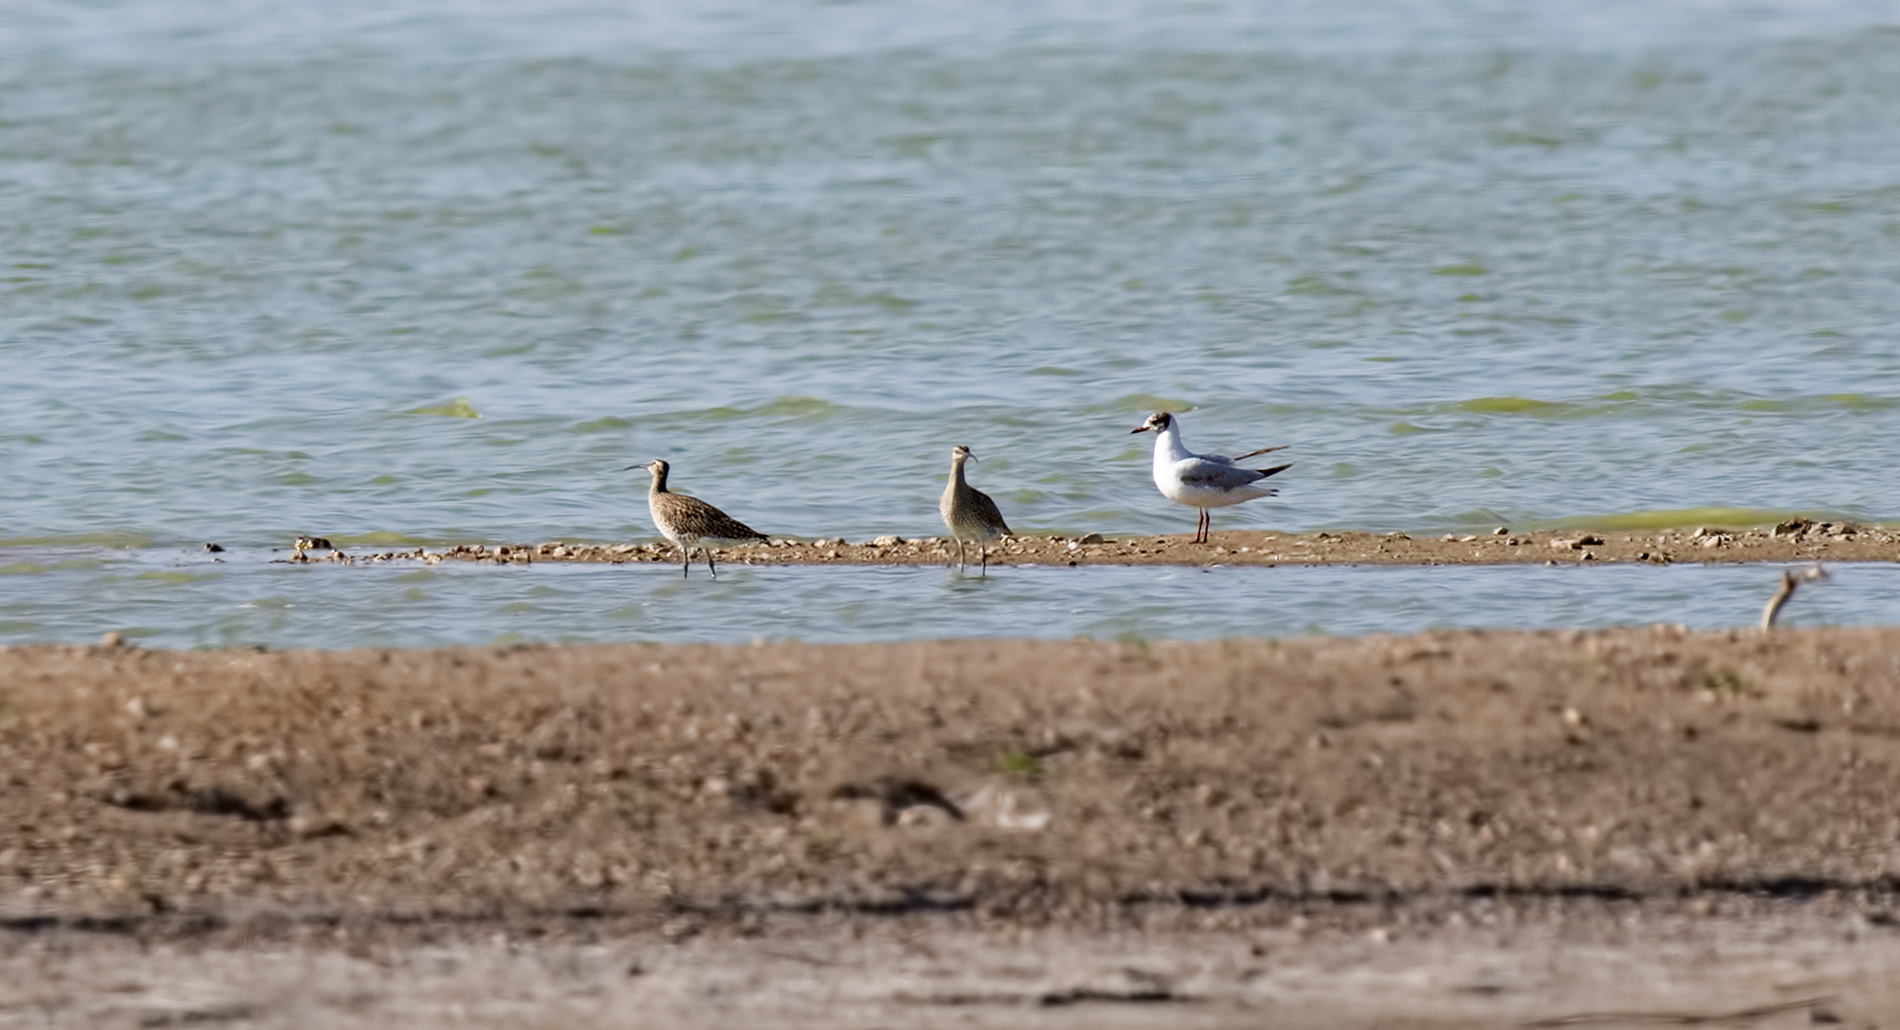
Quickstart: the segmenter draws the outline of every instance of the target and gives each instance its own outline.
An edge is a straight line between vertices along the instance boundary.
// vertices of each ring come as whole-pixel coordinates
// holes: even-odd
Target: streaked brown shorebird
[[[346,557],[341,550],[335,547],[327,538],[311,535],[300,535],[295,540],[292,561],[301,562],[313,561],[307,554],[313,550],[326,550],[332,552],[332,557],[341,559]],[[207,545],[207,550],[211,549],[216,545]],[[220,546],[217,550],[223,550]]]
[[[940,501],[940,515],[957,543],[959,573],[965,568],[965,540],[975,541],[978,545],[983,576],[987,576],[987,543],[1012,534],[995,503],[987,494],[967,484],[964,471],[965,461],[975,459],[967,446],[958,445],[953,449],[951,476]]]
[[[672,492],[668,488],[669,463],[657,459],[647,464],[627,467],[647,469],[653,477],[648,496],[650,515],[660,533],[682,549],[682,577],[689,575],[691,550],[696,547],[704,553],[711,576],[717,576],[711,547],[736,542],[768,539],[765,535],[754,530],[701,499]]]

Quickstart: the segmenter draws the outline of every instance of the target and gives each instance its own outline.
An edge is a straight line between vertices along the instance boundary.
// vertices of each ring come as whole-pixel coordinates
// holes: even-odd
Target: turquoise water
[[[356,2],[302,10],[249,0],[14,5],[0,13],[0,565],[37,567],[36,549],[80,548],[89,568],[11,576],[53,596],[58,576],[98,577],[98,614],[116,612],[98,551],[161,555],[205,541],[263,549],[310,531],[347,543],[651,539],[636,462],[667,457],[677,483],[770,534],[813,536],[929,535],[950,446],[966,442],[982,460],[972,473],[1020,530],[1185,532],[1192,518],[1154,493],[1137,425],[1151,408],[1181,410],[1189,444],[1216,451],[1289,443],[1281,497],[1218,513],[1220,527],[1434,531],[1688,509],[1900,519],[1900,138],[1900,21],[1887,3],[1372,1],[1365,4],[802,2],[669,5]]]

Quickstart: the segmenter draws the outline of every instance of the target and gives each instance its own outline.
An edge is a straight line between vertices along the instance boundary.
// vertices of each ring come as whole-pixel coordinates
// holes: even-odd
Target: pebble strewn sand
[[[1271,1011],[1298,1025],[1380,1025],[1398,1014],[1453,1025],[1504,1025],[1598,1009],[1714,1014],[1770,1005],[1783,1021],[1892,1014],[1900,969],[1900,813],[1900,629],[1695,633],[1659,628],[1585,633],[1438,633],[1408,637],[1159,643],[984,641],[860,645],[648,646],[332,652],[154,652],[115,646],[0,649],[0,1014],[31,1011],[50,1025],[345,1025],[367,1016],[421,1027],[470,1011],[498,1026],[626,1026],[626,1005],[707,1026],[758,1019],[1016,1025],[1079,1005],[1111,1009],[1122,1025],[1243,1025]]]
[[[991,564],[1084,565],[1274,565],[1367,564],[1379,565],[1619,562],[1829,562],[1900,561],[1900,530],[1795,520],[1770,529],[1724,529],[1716,527],[1637,532],[1542,531],[1453,534],[1421,538],[1400,533],[1326,532],[1299,535],[1257,531],[1217,531],[1208,545],[1193,544],[1189,534],[1150,537],[1022,536],[993,545]],[[943,538],[910,539],[888,536],[871,541],[781,541],[733,548],[720,553],[720,563],[784,565],[849,564],[943,564],[954,561],[955,545]],[[463,545],[444,549],[349,553],[346,561],[443,560],[504,563],[557,562],[679,562],[679,550],[666,542],[602,544],[547,542],[536,544]],[[307,560],[340,560],[320,553]]]
[[[1663,628],[1584,633],[1438,633],[1408,637],[1156,644],[996,641],[857,645],[621,646],[369,652],[155,652],[109,646],[0,649],[0,1014],[31,1011],[51,1025],[344,1025],[367,1016],[421,1027],[475,1012],[495,1026],[626,1026],[626,1005],[709,1026],[757,1019],[1015,1025],[1086,1005],[1128,1025],[1243,1025],[1269,1011],[1290,1025],[1380,1025],[1399,1015],[1451,1025],[1503,1025],[1603,1009],[1711,1015],[1770,1005],[1781,1021],[1891,1015],[1900,968],[1900,813],[1900,629],[1693,633]]]

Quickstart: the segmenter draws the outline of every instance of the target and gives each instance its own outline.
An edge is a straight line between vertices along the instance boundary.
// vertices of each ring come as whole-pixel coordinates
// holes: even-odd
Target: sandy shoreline
[[[1253,566],[1352,564],[1379,565],[1480,564],[1835,562],[1900,561],[1900,530],[1797,520],[1773,528],[1727,529],[1708,527],[1646,531],[1582,531],[1498,532],[1415,537],[1400,533],[1328,532],[1301,534],[1240,530],[1215,532],[1208,544],[1193,544],[1189,534],[1129,537],[1021,536],[992,546],[991,565],[1230,565]],[[389,551],[345,547],[346,561],[446,560],[503,564],[543,562],[588,563],[679,562],[678,550],[667,542],[602,544],[548,541],[534,544],[474,544]],[[875,541],[783,541],[731,548],[720,553],[720,563],[767,565],[941,565],[955,560],[955,546],[943,538],[910,539],[883,537]],[[330,552],[315,552],[301,560],[336,561]]]
[[[70,1025],[86,1025],[110,986],[83,969],[155,968],[165,953],[213,955],[236,970],[257,947],[399,967],[441,947],[463,957],[509,940],[496,959],[541,970],[550,955],[649,955],[639,992],[705,989],[708,962],[754,963],[760,978],[722,989],[790,1019],[812,996],[784,993],[785,963],[857,1000],[868,1022],[948,1012],[1020,1023],[1021,1007],[1224,999],[1206,1024],[1298,1000],[1284,965],[1328,955],[1386,1008],[1288,1008],[1374,1022],[1378,1012],[1529,1013],[1584,1002],[1573,989],[1634,956],[1695,964],[1711,936],[1768,962],[1773,935],[1814,960],[1780,995],[1707,964],[1645,1005],[1834,994],[1843,1013],[1897,1003],[1884,971],[1900,970],[1900,815],[1892,802],[1900,751],[1900,629],[1693,633],[1658,628],[1584,633],[1437,633],[1408,637],[1159,643],[986,641],[851,645],[641,646],[333,652],[154,652],[100,646],[0,649],[0,957],[64,969]],[[1380,964],[1401,954],[1441,975],[1475,962],[1517,986],[1412,1000]],[[1097,947],[1105,934],[1141,949],[1181,932],[1200,942],[1172,950],[1205,970],[1128,974]],[[961,988],[919,994],[914,979],[868,987],[860,966],[889,968],[891,947]],[[1600,964],[1552,978],[1567,942],[1602,952]],[[832,966],[771,957],[767,947],[819,948]],[[1016,981],[962,951],[1044,969]],[[131,946],[147,966],[105,960]]]

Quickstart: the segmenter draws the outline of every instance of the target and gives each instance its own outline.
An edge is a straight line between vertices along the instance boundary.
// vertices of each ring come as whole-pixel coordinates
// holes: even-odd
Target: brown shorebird
[[[298,562],[307,562],[312,561],[307,552],[314,550],[326,550],[331,552],[333,558],[343,559],[347,557],[326,538],[312,535],[301,535],[294,541],[294,554],[291,561]],[[207,550],[224,550],[216,545],[207,545]]]
[[[988,495],[966,484],[964,469],[965,461],[975,459],[968,447],[960,445],[953,448],[951,476],[940,501],[940,515],[957,543],[959,573],[965,570],[965,539],[978,543],[983,576],[987,576],[987,543],[1012,534],[994,502]]]
[[[691,550],[696,547],[704,553],[711,576],[717,577],[711,546],[733,542],[768,539],[763,535],[702,500],[670,491],[666,485],[670,466],[666,461],[657,459],[643,466],[637,465],[628,468],[646,468],[653,476],[648,496],[650,515],[660,533],[682,549],[682,577],[689,575]]]
[[[1152,474],[1157,487],[1167,499],[1199,509],[1195,543],[1207,543],[1211,527],[1210,508],[1233,505],[1256,498],[1275,495],[1275,489],[1258,486],[1258,482],[1291,466],[1284,465],[1263,469],[1250,469],[1237,466],[1237,461],[1284,449],[1286,445],[1264,448],[1233,458],[1210,454],[1195,454],[1187,450],[1181,436],[1178,418],[1166,411],[1152,415],[1131,433],[1156,432]]]

